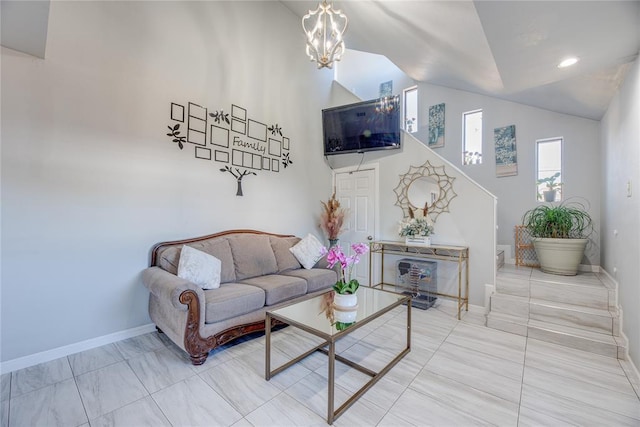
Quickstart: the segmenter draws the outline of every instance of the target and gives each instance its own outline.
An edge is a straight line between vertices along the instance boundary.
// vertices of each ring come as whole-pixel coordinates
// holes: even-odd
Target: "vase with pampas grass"
[[[341,231],[346,215],[346,210],[340,206],[340,202],[335,198],[335,191],[326,203],[322,201],[323,210],[320,219],[320,226],[325,233],[329,241],[331,247],[335,246],[338,242],[338,237]]]

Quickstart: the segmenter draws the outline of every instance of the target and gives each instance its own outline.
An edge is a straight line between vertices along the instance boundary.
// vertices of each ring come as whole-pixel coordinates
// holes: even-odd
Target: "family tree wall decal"
[[[248,117],[247,110],[232,103],[230,114],[222,109],[209,112],[206,107],[190,102],[185,105],[172,102],[170,112],[172,123],[168,127],[169,131],[168,135],[181,151],[188,144],[193,144],[195,158],[217,162],[224,164],[220,171],[231,175],[236,179],[237,187],[236,196],[243,196],[242,181],[245,176],[257,175],[256,171],[280,172],[280,164],[284,170],[293,164],[290,155],[290,139],[284,135],[282,127],[276,123],[269,126]]]

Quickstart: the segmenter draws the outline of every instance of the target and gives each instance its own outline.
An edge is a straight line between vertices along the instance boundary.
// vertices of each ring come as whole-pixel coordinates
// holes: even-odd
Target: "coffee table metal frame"
[[[324,353],[328,356],[328,398],[327,421],[329,425],[349,408],[352,404],[375,384],[411,350],[411,297],[406,295],[398,294],[399,300],[358,321],[346,329],[335,334],[327,334],[297,320],[278,314],[278,309],[266,312],[265,327],[266,348],[265,361],[265,379],[267,380],[317,351]],[[397,307],[404,304],[407,308],[407,324],[406,347],[398,354],[383,368],[377,372],[360,365],[336,353],[336,342],[358,329]],[[271,335],[272,319],[274,319],[305,331],[324,340],[324,342],[314,347],[281,366],[271,370]],[[337,360],[371,377],[371,379],[342,404],[338,409],[334,410],[335,370],[335,360]],[[285,307],[315,298],[324,296],[326,292],[285,306]],[[367,291],[388,292],[381,289],[367,288]]]

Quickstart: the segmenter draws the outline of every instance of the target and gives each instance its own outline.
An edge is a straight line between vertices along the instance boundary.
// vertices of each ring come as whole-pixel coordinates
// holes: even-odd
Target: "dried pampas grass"
[[[327,203],[321,202],[323,206],[323,211],[320,218],[320,226],[327,236],[329,240],[337,239],[343,225],[346,213],[345,209],[340,207],[340,203],[335,197],[335,191]]]

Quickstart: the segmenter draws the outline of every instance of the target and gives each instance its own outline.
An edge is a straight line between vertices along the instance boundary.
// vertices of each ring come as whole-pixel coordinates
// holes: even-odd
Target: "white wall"
[[[629,340],[629,349],[630,355],[636,366],[640,366],[640,273],[640,205],[639,201],[640,191],[640,63],[637,59],[601,121],[601,136],[602,142],[601,153],[603,161],[602,180],[602,202],[601,207],[603,220],[601,233],[602,255],[602,264],[605,270],[615,278],[619,285],[619,301],[624,313],[623,329]],[[632,188],[632,196],[627,198],[627,185],[630,181]]]
[[[374,236],[377,240],[402,240],[398,235],[398,223],[404,215],[400,207],[395,205],[397,197],[394,191],[400,180],[400,176],[408,172],[411,166],[419,167],[429,160],[433,166],[444,166],[447,175],[454,177],[453,189],[458,196],[453,198],[449,206],[450,211],[439,215],[435,224],[434,244],[447,244],[468,246],[470,254],[469,274],[470,278],[469,300],[472,305],[484,306],[485,284],[495,284],[495,251],[496,245],[495,220],[496,212],[495,197],[470,179],[458,169],[407,133],[402,132],[402,149],[367,152],[363,154],[348,154],[328,156],[328,162],[334,169],[360,166],[365,169],[368,164],[379,164],[379,225],[380,235]],[[438,262],[438,292],[457,293],[457,267],[455,263],[447,262]],[[335,84],[332,91],[332,106],[356,102],[358,98],[342,86]],[[393,283],[394,278],[386,274],[394,274],[394,269],[385,267],[386,273],[384,279],[387,283]]]
[[[316,230],[320,200],[326,199],[331,183],[330,171],[322,161],[321,109],[327,106],[333,72],[318,69],[307,60],[298,18],[278,2],[51,2],[46,60],[2,48],[2,347],[2,362],[147,324],[147,295],[138,275],[148,264],[150,247],[160,241],[191,237],[233,228],[250,228],[301,235]],[[195,102],[213,109],[228,108],[232,103],[247,108],[251,116],[267,124],[278,123],[291,138],[293,166],[277,174],[262,172],[244,179],[244,197],[235,197],[235,179],[219,170],[220,164],[195,158],[190,144],[182,151],[166,136],[170,102]]]
[[[563,193],[565,198],[572,198],[590,206],[589,212],[594,220],[596,231],[587,249],[583,264],[600,265],[599,229],[600,225],[600,172],[601,164],[599,140],[599,122],[554,112],[472,93],[424,83],[418,83],[419,131],[411,135],[426,143],[428,139],[428,110],[430,106],[445,102],[445,146],[434,150],[492,193],[498,198],[498,222],[497,245],[510,245],[514,255],[514,226],[521,224],[523,213],[541,203],[536,200],[536,165],[535,140],[556,137],[564,137],[563,158]],[[354,55],[346,56],[339,68],[338,79],[345,87],[364,99],[375,98],[381,82],[394,79],[393,94],[401,94],[403,89],[416,84],[384,57],[355,51]],[[462,165],[462,113],[483,108],[483,165]],[[494,128],[516,125],[518,176],[497,178],[495,173]]]
[[[588,246],[583,264],[600,265],[599,231],[600,217],[600,169],[599,122],[558,113],[459,90],[421,83],[418,87],[419,97],[420,130],[414,135],[423,141],[428,141],[428,107],[445,102],[445,146],[433,150],[454,164],[498,198],[498,222],[497,245],[507,245],[514,246],[514,226],[521,224],[522,215],[541,202],[536,201],[536,140],[554,137],[564,137],[563,158],[563,195],[565,199],[572,198],[583,203],[587,201],[590,206],[589,212],[595,222],[596,233],[593,237],[594,242]],[[462,113],[477,109],[483,109],[483,164],[462,166]],[[518,176],[496,178],[494,142],[494,129],[515,124],[518,167]]]
[[[381,55],[358,51],[351,49],[347,49],[342,60],[336,64],[337,75],[337,79],[342,85],[353,93],[361,100],[367,100],[379,98],[379,91],[381,82],[393,81],[392,93],[395,95],[402,95],[402,91],[407,88],[415,85],[414,80],[409,77],[385,56]]]

